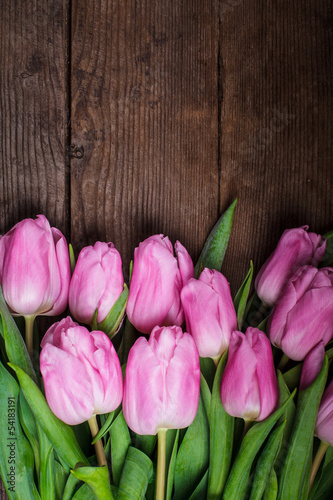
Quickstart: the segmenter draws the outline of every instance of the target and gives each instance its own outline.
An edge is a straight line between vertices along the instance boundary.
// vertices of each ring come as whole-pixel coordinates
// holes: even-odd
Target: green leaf
[[[138,337],[137,331],[133,325],[130,322],[127,316],[125,320],[125,325],[120,346],[118,351],[118,355],[122,366],[127,362],[127,360],[130,349]]]
[[[37,429],[35,419],[33,414],[30,408],[23,395],[22,390],[20,390],[19,399],[19,403],[18,407],[20,422],[24,431],[24,432],[28,439],[31,447],[33,451],[36,471],[38,476],[39,476],[40,463],[39,444]]]
[[[29,443],[22,430],[18,416],[18,409],[19,387],[16,381],[0,362],[0,427],[1,431],[0,436],[0,472],[8,496],[10,500],[24,499],[25,500],[41,500],[34,482],[34,459],[32,450]]]
[[[333,460],[329,461],[323,468],[321,474],[320,480],[315,489],[314,490],[314,486],[310,491],[309,500],[327,500],[332,498],[333,486]]]
[[[70,426],[66,424],[56,417],[51,410],[48,405],[45,398],[33,380],[20,368],[9,362],[9,366],[15,371],[24,395],[36,419],[43,429],[53,446],[62,462],[73,468],[79,462],[88,463],[78,444],[73,431]]]
[[[201,500],[205,498],[206,498],[207,491],[208,485],[208,470],[207,470],[201,480],[197,487],[191,496],[189,500]]]
[[[289,448],[290,437],[292,430],[296,411],[296,407],[294,401],[290,401],[286,408],[284,412],[279,419],[278,423],[287,422],[284,429],[282,442],[278,457],[276,463],[275,470],[278,472],[284,461],[287,452]],[[290,397],[290,393],[289,389],[286,384],[283,376],[279,370],[277,373],[278,377],[279,391],[279,407]]]
[[[333,230],[324,235],[326,239],[326,248],[324,256],[321,262],[320,263],[319,267],[323,267],[332,266],[333,264]]]
[[[223,372],[227,362],[228,352],[225,352],[218,365],[214,381],[211,401],[210,418],[210,457],[208,487],[208,500],[214,500],[220,498],[230,469],[233,447],[234,426],[235,418],[226,413],[222,405],[220,394],[220,389]]]
[[[70,472],[78,479],[85,482],[88,485],[95,496],[96,499],[103,500],[113,500],[113,497],[110,484],[109,477],[108,469],[106,466],[100,467],[94,467],[83,465],[76,468]]]
[[[122,411],[121,411],[110,427],[111,445],[111,458],[112,470],[113,484],[118,486],[126,457],[131,441],[129,430],[127,425]]]
[[[40,460],[39,483],[39,489],[42,500],[54,500],[55,496],[55,487],[54,476],[55,472],[54,459],[54,455],[53,448],[42,428],[37,423],[37,428],[38,432],[40,448]]]
[[[284,412],[295,393],[293,393],[283,405],[274,413],[263,421],[254,424],[249,430],[243,439],[241,446],[229,474],[223,495],[223,500],[229,500],[242,499],[245,494],[247,487],[253,462],[260,448],[271,430],[277,421]]]
[[[274,469],[271,469],[270,473],[268,477],[266,486],[264,494],[262,498],[262,500],[276,500],[277,496],[278,488],[278,483],[277,476]]]
[[[201,357],[200,357],[200,368],[201,372],[207,383],[210,390],[212,389],[214,379],[216,371],[215,363],[214,362],[212,358],[206,357],[205,358]]]
[[[73,274],[75,268],[76,262],[75,256],[74,253],[73,247],[69,242],[69,252],[70,264],[71,274]]]
[[[171,433],[171,428],[167,434],[167,450],[169,443],[169,448],[168,457],[165,462],[169,464],[168,469],[166,476],[167,477],[166,484],[166,500],[171,500],[173,491],[174,476],[177,453],[178,448],[179,436],[179,428],[175,433]],[[169,439],[171,435],[172,439]],[[171,447],[170,444],[174,445]],[[170,454],[170,449],[172,450]]]
[[[261,500],[263,494],[267,485],[267,478],[270,474],[280,449],[286,420],[275,429],[272,431],[262,452],[258,460],[255,470],[251,493],[250,500]]]
[[[299,392],[294,423],[290,440],[289,447],[280,477],[279,486],[278,498],[282,500],[300,500],[307,497],[309,486],[313,445],[313,437],[317,414],[322,394],[324,390],[328,371],[328,360],[325,355],[323,366],[316,380],[305,390]]]
[[[149,457],[152,457],[153,452],[155,448],[157,440],[157,435],[142,435],[131,432],[132,439],[132,443],[135,448],[137,448],[144,453]]]
[[[109,430],[111,426],[114,419],[115,413],[115,411],[114,411],[110,413],[109,414],[104,424],[99,431],[93,440],[92,443],[93,444],[103,437]]]
[[[153,465],[151,460],[143,453],[139,450],[131,446],[128,449],[128,450],[119,485],[118,493],[116,499],[117,500],[143,500],[147,489],[148,483],[153,473]]]
[[[238,329],[241,330],[242,328],[244,317],[252,281],[253,273],[253,263],[254,262],[250,261],[250,268],[242,284],[235,297],[234,301],[234,305],[237,315],[238,325]]]
[[[295,366],[283,374],[283,378],[284,378],[286,384],[290,391],[294,390],[299,385],[302,369],[303,363],[300,363]]]
[[[183,500],[190,497],[200,481],[208,466],[209,458],[209,425],[201,395],[200,396],[198,410],[194,421],[187,429],[184,437],[179,449],[176,460],[174,484],[175,490],[173,500]]]
[[[96,500],[96,497],[90,488],[88,484],[84,483],[83,483],[71,498],[71,500]]]
[[[104,320],[97,325],[97,329],[102,331],[106,333],[111,339],[116,332],[123,318],[125,311],[128,297],[129,293],[128,288],[126,284],[124,284],[124,289],[123,291],[113,306]]]
[[[68,473],[60,463],[56,460],[54,461],[55,471],[55,496],[56,500],[63,500],[63,496],[66,483],[67,480],[69,475]]]
[[[36,375],[24,341],[20,332],[14,320],[9,311],[4,298],[1,286],[0,284],[0,316],[2,320],[2,324],[3,336],[5,343],[6,352],[8,357],[8,360],[21,368],[31,377],[36,384],[38,384]]]
[[[214,269],[221,271],[222,264],[228,244],[231,231],[235,207],[237,200],[237,198],[219,219],[206,240],[203,250],[195,267],[195,276],[198,277],[201,269],[206,267],[210,269]]]

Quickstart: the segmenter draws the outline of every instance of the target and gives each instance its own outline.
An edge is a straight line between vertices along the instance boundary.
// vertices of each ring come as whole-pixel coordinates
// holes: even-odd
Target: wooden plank
[[[241,1],[227,0],[222,4],[221,17],[221,45],[223,80],[223,102],[221,118],[222,139],[221,158],[221,208],[234,198],[239,197],[233,234],[223,270],[231,281],[239,285],[247,270],[250,258],[254,259],[256,272],[274,248],[284,228],[309,224],[311,229],[318,232],[325,232],[333,228],[332,185],[332,58],[331,3],[327,0],[290,2],[286,0],[277,2]]]
[[[174,241],[178,238],[196,258],[202,245],[218,214],[218,14],[217,3],[213,1],[143,1],[127,0],[123,2],[77,0],[73,2],[72,21],[72,146],[71,209],[72,241],[77,252],[84,245],[100,239],[113,242],[120,251],[126,269],[138,242],[153,233],[165,233]]]
[[[21,219],[43,213],[48,217],[53,225],[57,225],[62,231],[66,231],[66,119],[66,75],[67,63],[66,30],[67,0],[32,0],[28,2],[17,0],[3,0],[0,5],[1,40],[0,51],[0,79],[1,83],[0,96],[1,133],[0,144],[1,167],[0,198],[0,235]]]
[[[64,0],[32,0],[26,2],[19,0],[1,0],[0,5],[0,157],[1,166],[0,183],[0,235],[5,232],[21,219],[43,213],[48,217],[51,223],[66,233],[67,191],[66,151],[67,115],[66,109],[67,93],[66,87],[67,53],[66,39],[68,2]],[[0,500],[7,499],[3,484],[0,484]]]

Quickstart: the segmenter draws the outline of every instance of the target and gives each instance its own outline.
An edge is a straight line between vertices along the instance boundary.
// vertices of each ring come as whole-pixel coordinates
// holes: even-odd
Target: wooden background
[[[0,151],[1,171],[0,194],[0,235],[21,219],[42,213],[67,236],[77,253],[83,246],[99,240],[113,242],[123,257],[125,276],[135,245],[153,233],[164,233],[174,241],[179,238],[196,260],[205,239],[218,217],[237,196],[238,200],[232,236],[223,269],[235,293],[253,258],[256,271],[273,249],[284,228],[308,224],[313,231],[324,233],[333,228],[332,193],[332,3],[328,0],[24,0],[0,0],[1,37],[0,42]]]

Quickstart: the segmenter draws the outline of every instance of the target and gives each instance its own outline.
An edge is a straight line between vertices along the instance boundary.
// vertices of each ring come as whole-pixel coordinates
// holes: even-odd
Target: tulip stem
[[[166,456],[166,439],[167,429],[163,428],[158,431],[158,451],[157,464],[156,487],[155,500],[164,500],[165,480]]]
[[[33,338],[34,324],[35,316],[24,316],[25,320],[25,340],[28,353],[32,362],[33,362]]]
[[[246,434],[251,427],[253,423],[253,421],[251,420],[244,420],[244,423],[243,434],[242,438],[244,438]]]
[[[313,461],[311,472],[309,488],[309,493],[310,491],[317,473],[322,460],[324,457],[327,450],[329,446],[330,445],[324,442],[322,440]]]
[[[278,365],[277,369],[282,372],[282,371],[285,367],[288,361],[289,361],[289,357],[285,354],[283,354]]]
[[[100,439],[94,443],[95,450],[98,464],[100,466],[107,466],[107,461],[105,455],[103,444],[101,439]],[[96,415],[93,415],[88,421],[88,422],[93,440],[98,433],[99,431]]]

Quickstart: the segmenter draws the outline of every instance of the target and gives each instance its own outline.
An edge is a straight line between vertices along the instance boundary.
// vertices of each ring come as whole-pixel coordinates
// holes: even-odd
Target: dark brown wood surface
[[[332,193],[332,6],[329,0],[270,1],[250,0],[163,0],[28,0],[0,0],[0,96],[1,132],[0,235],[21,219],[43,213],[72,240],[76,253],[84,246],[97,240],[113,241],[122,254],[125,274],[135,246],[148,235],[161,232],[181,241],[196,260],[207,235],[220,214],[237,196],[238,200],[232,236],[223,269],[235,292],[242,280],[252,258],[257,270],[273,249],[284,228],[308,224],[312,230],[323,233],[333,228]]]

